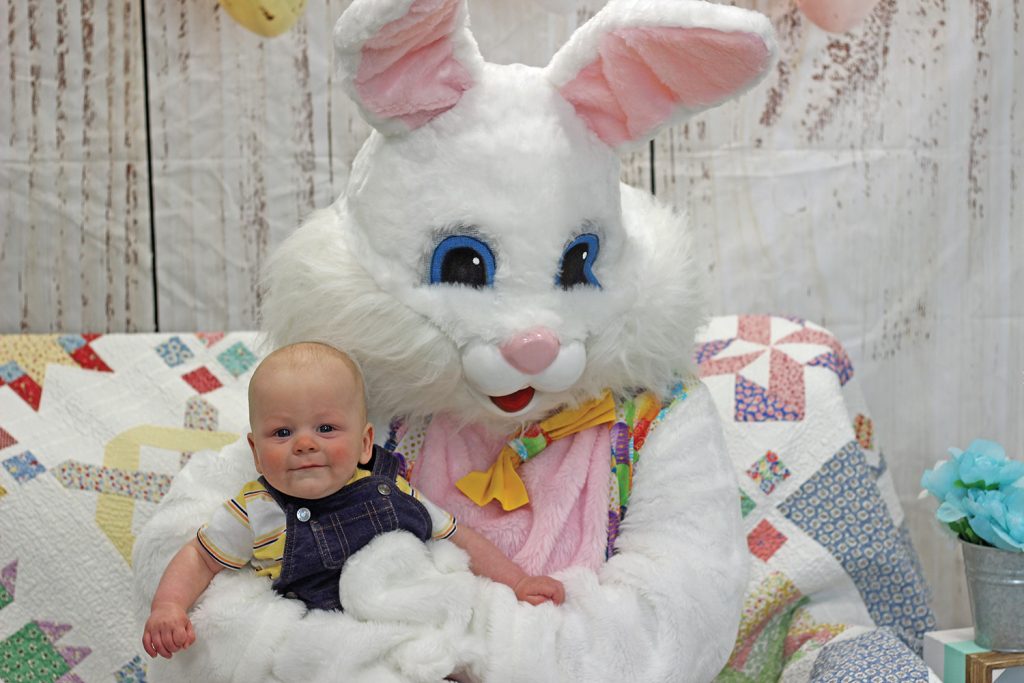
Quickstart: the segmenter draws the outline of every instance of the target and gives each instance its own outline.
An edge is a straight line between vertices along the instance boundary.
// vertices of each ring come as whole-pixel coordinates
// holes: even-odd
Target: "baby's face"
[[[362,394],[351,371],[338,359],[325,359],[317,363],[298,366],[276,363],[261,369],[253,387],[251,432],[249,437],[256,468],[272,486],[289,495],[307,499],[323,498],[342,488],[353,475],[358,464],[368,462],[372,452],[373,428],[367,423],[362,405]]]

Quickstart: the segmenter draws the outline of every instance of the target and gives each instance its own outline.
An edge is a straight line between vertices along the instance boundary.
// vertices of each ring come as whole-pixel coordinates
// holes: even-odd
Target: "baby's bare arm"
[[[560,605],[564,600],[564,587],[560,581],[546,576],[531,576],[526,573],[491,542],[473,529],[460,525],[450,539],[470,555],[470,569],[477,575],[484,576],[509,586],[515,591],[517,598],[535,605],[548,600]]]
[[[195,635],[187,612],[209,585],[215,575],[223,569],[199,544],[194,537],[173,558],[162,576],[151,605],[151,612],[144,631],[143,644],[145,651],[152,657],[159,655],[169,659],[173,653],[187,648],[195,641]]]

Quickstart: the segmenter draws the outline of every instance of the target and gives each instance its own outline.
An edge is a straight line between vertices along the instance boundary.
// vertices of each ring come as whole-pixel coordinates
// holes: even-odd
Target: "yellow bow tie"
[[[570,410],[564,410],[529,427],[505,445],[494,463],[488,470],[471,472],[456,482],[457,488],[479,506],[484,506],[492,500],[498,499],[505,511],[514,510],[528,503],[529,499],[525,486],[516,471],[519,465],[536,455],[553,441],[600,424],[609,424],[615,421],[615,404],[610,392],[606,391],[602,396]]]

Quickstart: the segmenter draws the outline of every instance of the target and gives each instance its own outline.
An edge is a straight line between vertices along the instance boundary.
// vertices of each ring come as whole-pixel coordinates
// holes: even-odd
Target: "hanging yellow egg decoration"
[[[250,31],[265,37],[274,37],[283,33],[292,27],[305,10],[306,0],[219,0],[220,4],[234,20]]]

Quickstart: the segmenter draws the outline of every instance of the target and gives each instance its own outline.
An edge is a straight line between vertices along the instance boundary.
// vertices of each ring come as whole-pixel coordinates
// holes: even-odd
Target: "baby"
[[[564,585],[549,576],[529,576],[489,541],[468,527],[458,525],[450,514],[431,503],[398,474],[398,457],[373,444],[373,427],[367,420],[364,385],[360,370],[346,354],[322,343],[304,342],[277,349],[258,366],[249,385],[250,428],[248,440],[260,478],[245,484],[237,495],[226,502],[170,562],[159,583],[144,630],[143,645],[148,655],[167,657],[190,646],[196,638],[187,612],[219,571],[250,566],[273,581],[274,589],[287,597],[301,599],[309,608],[341,609],[338,580],[346,559],[381,533],[399,529],[412,532],[422,540],[447,538],[469,553],[471,571],[510,586],[519,599],[536,605],[548,599],[559,605],[564,599]]]

